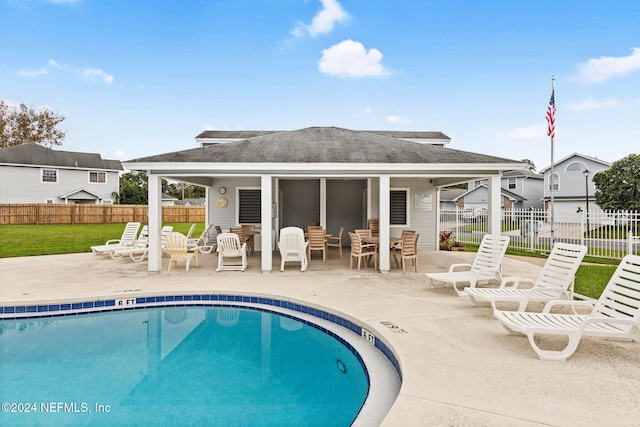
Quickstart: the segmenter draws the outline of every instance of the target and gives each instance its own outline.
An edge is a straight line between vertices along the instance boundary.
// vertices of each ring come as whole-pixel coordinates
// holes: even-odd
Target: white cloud
[[[23,70],[19,71],[19,75],[26,77],[32,77],[40,75],[43,75],[48,73],[49,72],[48,71],[45,67],[35,70]]]
[[[412,119],[408,118],[403,118],[397,115],[390,115],[386,117],[386,121],[393,124],[402,123],[412,123]]]
[[[48,73],[50,69],[57,69],[67,71],[80,76],[90,81],[94,82],[100,80],[107,84],[111,84],[114,80],[114,77],[100,69],[92,68],[87,68],[80,70],[76,67],[69,67],[59,63],[53,59],[49,59],[47,62],[47,66],[36,70],[24,70],[19,72],[20,76],[31,77],[46,74]]]
[[[602,57],[595,59],[590,59],[583,63],[578,64],[579,73],[574,80],[590,83],[602,82],[610,79],[619,76],[635,71],[640,70],[640,48],[632,48],[632,54],[622,57]]]
[[[513,140],[525,140],[536,139],[541,137],[545,137],[547,132],[547,127],[545,123],[541,124],[538,124],[526,127],[521,127],[508,130],[498,135],[508,139]]]
[[[323,6],[323,7],[313,19],[310,25],[299,22],[295,28],[289,32],[295,37],[301,37],[308,33],[311,37],[315,37],[320,34],[330,33],[333,29],[336,23],[340,23],[345,24],[350,18],[349,14],[345,12],[340,4],[335,0],[320,0]]]
[[[576,104],[568,104],[568,108],[571,110],[577,111],[593,109],[609,108],[617,106],[621,104],[615,99],[609,99],[602,101],[597,101],[590,97],[580,103]]]
[[[114,79],[112,75],[106,73],[102,70],[98,69],[89,68],[82,70],[82,75],[85,79],[96,82],[99,78],[107,84],[111,84]]]
[[[50,59],[48,62],[49,65],[55,68],[61,69],[65,68],[63,66],[58,63],[53,59]]]
[[[326,74],[345,78],[352,77],[381,76],[387,76],[391,72],[385,68],[381,62],[383,55],[378,49],[370,49],[368,52],[365,47],[360,43],[349,39],[341,42],[322,51],[322,57],[319,62],[319,70]]]
[[[115,158],[117,159],[126,160],[127,158],[126,154],[124,150],[118,149],[114,154]]]

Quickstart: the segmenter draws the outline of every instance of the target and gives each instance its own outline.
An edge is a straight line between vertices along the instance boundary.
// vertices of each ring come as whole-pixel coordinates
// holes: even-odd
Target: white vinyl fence
[[[615,211],[579,212],[554,210],[553,231],[549,211],[531,210],[501,209],[502,234],[511,236],[510,248],[527,251],[549,251],[553,242],[561,242],[585,244],[588,248],[588,255],[592,256],[621,259],[628,253],[640,254],[640,213],[636,211]],[[453,231],[456,240],[462,243],[478,245],[487,230],[486,215],[471,216],[461,208],[454,210],[442,210],[440,218],[440,231]]]

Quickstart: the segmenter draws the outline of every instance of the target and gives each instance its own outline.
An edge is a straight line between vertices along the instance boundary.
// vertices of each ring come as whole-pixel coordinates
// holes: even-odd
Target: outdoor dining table
[[[360,240],[364,243],[367,244],[378,244],[379,246],[379,236],[361,236]],[[390,238],[389,240],[390,246],[394,246],[400,243],[401,243],[402,239],[398,238]]]

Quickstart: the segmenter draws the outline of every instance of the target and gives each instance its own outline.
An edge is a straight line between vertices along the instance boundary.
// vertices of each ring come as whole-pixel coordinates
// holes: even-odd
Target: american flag
[[[553,139],[555,135],[555,113],[556,111],[554,95],[554,88],[552,91],[548,107],[546,114],[546,119],[548,123],[548,130],[547,135]]]

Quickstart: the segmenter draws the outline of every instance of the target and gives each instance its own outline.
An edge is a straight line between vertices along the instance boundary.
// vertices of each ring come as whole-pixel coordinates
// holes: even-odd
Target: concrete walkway
[[[633,342],[613,342],[585,337],[574,355],[566,362],[539,361],[524,337],[508,336],[488,308],[472,306],[466,298],[457,297],[451,288],[432,288],[424,276],[426,272],[445,271],[453,262],[471,262],[475,253],[421,252],[419,259],[419,273],[404,274],[395,267],[389,274],[374,273],[372,269],[348,270],[348,251],[341,261],[332,250],[326,264],[314,256],[307,272],[302,273],[293,264],[280,273],[278,257],[274,256],[274,272],[261,273],[258,255],[251,257],[247,272],[215,272],[215,255],[200,256],[200,266],[185,273],[183,265],[167,273],[168,258],[164,260],[164,270],[150,275],[145,264],[107,258],[88,253],[68,255],[0,259],[0,305],[58,300],[85,300],[95,298],[197,292],[233,292],[281,296],[358,319],[392,348],[400,361],[404,379],[398,399],[383,423],[387,426],[445,425],[474,426],[552,425],[563,426],[637,425],[640,418],[640,344]],[[504,274],[536,278],[543,260],[506,256]]]

